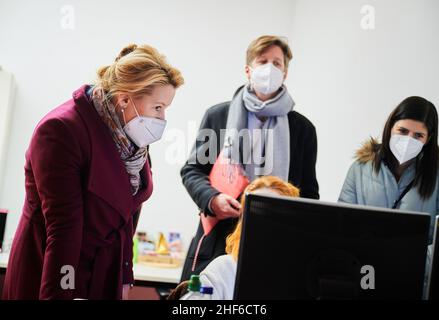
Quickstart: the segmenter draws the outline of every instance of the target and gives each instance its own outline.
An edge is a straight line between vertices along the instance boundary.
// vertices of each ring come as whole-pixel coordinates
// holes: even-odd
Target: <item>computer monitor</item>
[[[429,300],[439,300],[439,216],[437,216],[435,220],[435,230],[433,239],[432,250],[432,260],[430,272],[429,277],[429,282],[427,291]]]
[[[6,224],[7,210],[1,209],[0,210],[0,252],[2,251],[2,247],[4,235]]]
[[[327,203],[315,200],[248,194],[245,205],[234,295],[236,300],[259,299],[421,299],[423,294],[426,255],[429,237],[430,216],[426,214],[353,205]]]

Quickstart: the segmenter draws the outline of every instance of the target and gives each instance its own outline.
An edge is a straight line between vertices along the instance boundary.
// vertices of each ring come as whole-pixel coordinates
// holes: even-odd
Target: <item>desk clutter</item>
[[[166,237],[163,232],[158,232],[156,235],[140,231],[136,233],[133,242],[133,263],[163,268],[178,268],[183,264],[185,256],[180,233],[176,232],[169,232]]]

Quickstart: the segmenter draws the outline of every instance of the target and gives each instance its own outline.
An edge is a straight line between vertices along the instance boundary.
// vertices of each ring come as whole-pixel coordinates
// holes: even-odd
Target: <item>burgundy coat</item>
[[[122,284],[133,283],[132,259],[133,255],[133,238],[142,203],[148,199],[152,192],[152,178],[148,160],[141,172],[144,187],[133,197],[128,175],[107,127],[103,122],[86,94],[87,86],[83,86],[73,93],[73,98],[52,111],[39,123],[35,130],[26,154],[25,175],[26,196],[22,214],[12,246],[4,284],[3,299],[68,299],[77,298],[100,299],[122,299]],[[75,288],[64,290],[61,285],[62,277],[72,273],[60,270],[65,265],[72,266],[75,273]]]

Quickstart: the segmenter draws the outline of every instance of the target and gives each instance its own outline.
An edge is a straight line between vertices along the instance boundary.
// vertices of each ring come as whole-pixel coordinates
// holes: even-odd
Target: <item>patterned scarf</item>
[[[224,147],[230,148],[231,159],[236,163],[239,163],[239,148],[240,146],[247,150],[247,154],[243,154],[244,169],[251,182],[259,176],[270,175],[276,176],[288,182],[290,159],[290,130],[288,118],[288,113],[293,110],[295,104],[284,85],[277,95],[273,98],[264,102],[259,100],[248,83],[237,94],[231,102],[227,122],[227,128]],[[260,140],[259,146],[250,147],[244,148],[245,139],[241,142],[239,132],[244,129],[248,128],[248,113],[250,112],[258,116],[268,117],[262,128],[264,131],[264,138]],[[252,159],[258,158],[255,154],[260,152],[264,149],[264,165],[256,164]]]
[[[138,148],[128,137],[123,129],[123,127],[116,112],[115,107],[107,97],[102,89],[98,87],[95,87],[92,92],[91,97],[95,108],[103,121],[109,129],[121,158],[124,163],[126,170],[129,175],[132,193],[132,195],[138,194],[137,193],[141,186],[142,180],[141,182],[140,172],[144,166],[147,159],[147,148]]]

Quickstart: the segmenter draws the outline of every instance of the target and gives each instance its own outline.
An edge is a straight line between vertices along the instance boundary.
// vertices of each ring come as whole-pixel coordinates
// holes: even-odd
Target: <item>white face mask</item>
[[[267,63],[257,67],[252,70],[250,81],[253,89],[258,92],[265,95],[271,94],[278,90],[282,85],[284,78],[284,73],[280,69],[276,67],[271,63]]]
[[[166,120],[159,119],[150,117],[140,116],[135,106],[133,101],[131,100],[137,116],[126,124],[123,129],[130,138],[139,148],[143,148],[161,139],[163,133],[166,126]]]
[[[403,135],[395,134],[391,136],[389,144],[391,150],[396,159],[402,164],[418,156],[422,149],[424,145],[423,143],[409,136]]]

